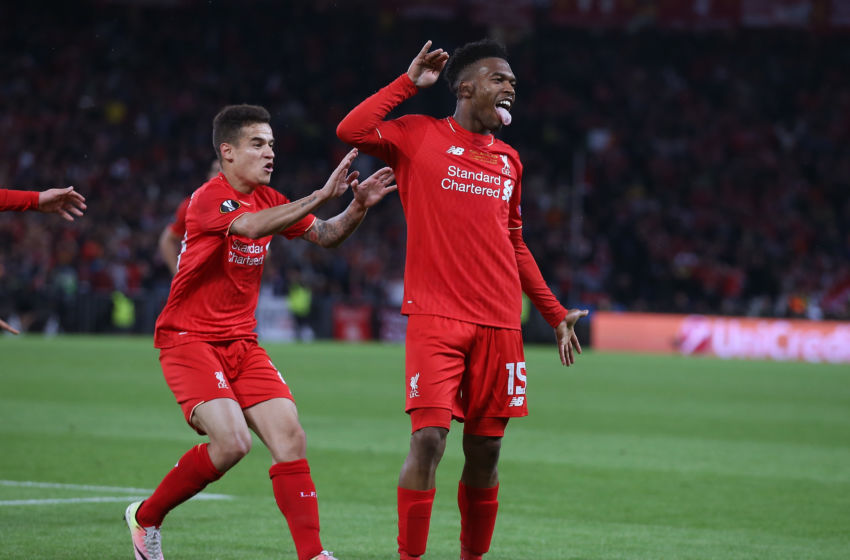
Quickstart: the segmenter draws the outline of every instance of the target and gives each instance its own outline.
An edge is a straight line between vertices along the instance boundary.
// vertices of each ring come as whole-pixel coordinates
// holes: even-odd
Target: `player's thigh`
[[[192,424],[209,436],[211,442],[233,449],[234,451],[246,453],[250,450],[251,440],[249,429],[245,417],[241,408],[235,400],[227,398],[221,398],[204,402],[195,407],[191,417]]]
[[[472,334],[470,324],[441,317],[426,315],[410,315],[407,329],[405,359],[406,399],[405,411],[409,412],[415,409],[430,408],[453,410],[464,372],[467,348]]]
[[[296,405],[292,400],[284,398],[274,398],[256,404],[243,410],[249,425],[257,434],[269,450],[275,462],[291,461],[303,458],[306,453],[306,438],[299,421]]]
[[[468,369],[462,387],[465,401],[465,411],[467,422],[487,418],[505,418],[518,417],[527,415],[527,407],[526,392],[527,378],[521,331],[517,330],[486,327],[479,327],[479,336],[469,356]]]
[[[264,401],[277,398],[288,399],[294,401],[293,395],[282,374],[272,362],[266,351],[254,341],[240,341],[235,348],[238,353],[238,360],[235,364],[235,373],[232,379],[232,388],[241,407],[246,409]]]
[[[160,360],[164,377],[182,410],[186,421],[198,431],[199,427],[192,422],[193,413],[200,404],[217,399],[236,399],[227,376],[227,365],[222,357],[218,346],[204,342],[194,342],[160,350]]]

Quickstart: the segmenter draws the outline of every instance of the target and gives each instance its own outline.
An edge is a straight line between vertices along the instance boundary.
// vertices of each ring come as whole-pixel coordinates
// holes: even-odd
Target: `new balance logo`
[[[420,375],[419,371],[418,373],[411,377],[410,382],[410,387],[409,398],[415,398],[420,396],[418,389],[418,382]]]
[[[218,386],[219,389],[228,389],[228,386],[223,373],[222,371],[218,371],[214,372],[214,374],[219,381]]]
[[[523,405],[525,397],[523,396],[514,396],[516,397],[512,397],[509,403],[508,407],[518,407]]]
[[[447,151],[446,153],[459,156],[464,154],[465,149],[462,147],[451,146]]]

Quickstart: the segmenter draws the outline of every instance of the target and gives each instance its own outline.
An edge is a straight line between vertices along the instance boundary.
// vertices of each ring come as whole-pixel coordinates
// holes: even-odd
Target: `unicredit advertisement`
[[[730,359],[765,359],[781,361],[796,361],[838,363],[850,363],[850,323],[839,322],[688,315],[600,312],[592,314],[591,333],[591,344],[594,350],[628,351],[692,355],[704,355]]]

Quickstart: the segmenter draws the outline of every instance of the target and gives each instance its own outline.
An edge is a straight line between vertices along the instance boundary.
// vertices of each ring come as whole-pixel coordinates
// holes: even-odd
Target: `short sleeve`
[[[208,184],[193,193],[186,212],[186,228],[195,231],[217,235],[226,236],[233,221],[241,215],[254,211],[251,205],[237,198],[231,189],[217,188],[216,184]]]

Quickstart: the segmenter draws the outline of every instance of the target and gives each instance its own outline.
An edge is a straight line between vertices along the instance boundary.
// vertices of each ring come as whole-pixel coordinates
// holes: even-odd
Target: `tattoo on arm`
[[[362,217],[358,218],[350,216],[348,212],[344,212],[327,221],[316,218],[312,228],[304,235],[306,239],[323,247],[336,247],[342,243],[355,230],[362,220]]]

